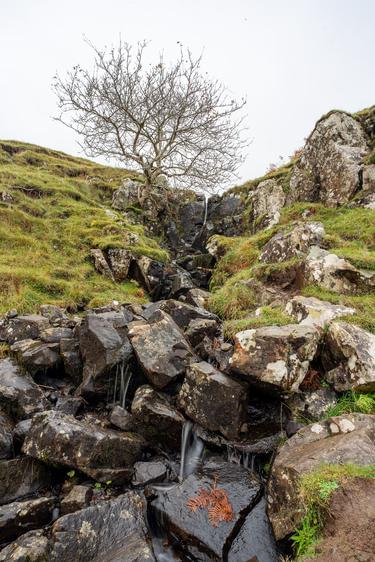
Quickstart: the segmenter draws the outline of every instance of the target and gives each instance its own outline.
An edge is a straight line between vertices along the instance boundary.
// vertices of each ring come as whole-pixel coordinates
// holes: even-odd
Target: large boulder
[[[309,425],[301,429],[282,446],[274,461],[268,485],[268,513],[277,540],[281,540],[289,535],[299,527],[305,514],[305,507],[300,495],[299,486],[300,478],[323,464],[340,464],[351,463],[363,466],[375,463],[375,416],[360,414],[347,414]]]
[[[128,334],[135,352],[137,359],[149,381],[157,388],[162,388],[185,374],[186,368],[194,356],[192,349],[177,325],[170,316],[161,311],[156,318],[148,323],[140,321],[129,324],[129,330]]]
[[[79,421],[72,416],[55,411],[50,411],[34,416],[32,425],[25,439],[22,449],[25,454],[49,464],[63,466],[73,467],[99,481],[111,480],[115,485],[131,479],[132,474],[132,466],[140,457],[145,444],[143,439],[138,434],[113,431],[93,426],[92,422]]]
[[[359,392],[375,392],[375,335],[368,332],[354,325],[340,321],[330,325],[326,334],[323,358],[324,365],[327,370],[326,377],[327,381],[331,383],[336,391],[343,392],[341,391],[352,390]]]
[[[53,372],[56,373],[62,365],[61,358],[59,352],[59,343],[45,343],[39,340],[26,339],[14,343],[11,347],[11,351],[17,358],[18,363],[34,376],[39,373]]]
[[[19,499],[34,493],[50,484],[51,480],[51,474],[49,470],[43,463],[31,458],[23,456],[8,460],[0,461],[0,505],[4,503],[12,502]]]
[[[346,294],[354,294],[373,291],[375,287],[375,273],[371,271],[360,270],[356,268],[346,260],[338,257],[338,256],[318,247],[312,247],[306,259],[304,275],[305,281],[312,284],[316,284],[323,288],[339,293]]]
[[[355,309],[342,305],[338,305],[332,304],[326,301],[322,301],[314,297],[306,297],[299,295],[292,298],[287,304],[284,311],[295,319],[294,320],[304,325],[315,325],[323,328],[333,320],[341,316],[347,316],[355,314]]]
[[[144,185],[140,182],[128,178],[123,181],[122,186],[113,192],[112,201],[112,207],[117,210],[122,211],[127,211],[128,207],[140,204],[139,203],[139,199],[143,190]]]
[[[281,392],[296,392],[307,374],[310,362],[314,359],[321,336],[321,330],[313,326],[294,324],[282,326],[272,326],[256,329],[246,330],[235,335],[235,348],[234,353],[230,361],[232,370],[253,384],[265,389]]]
[[[265,244],[259,257],[260,261],[266,263],[277,263],[286,261],[295,258],[302,258],[308,253],[311,247],[320,244],[324,235],[324,228],[322,223],[318,222],[307,222],[298,224],[290,231],[281,231],[276,234]]]
[[[254,232],[264,229],[268,229],[278,224],[280,217],[280,211],[285,204],[286,198],[283,188],[275,179],[269,179],[259,183],[256,189],[251,192],[250,191],[249,200],[252,210],[252,228]]]
[[[168,535],[178,540],[180,547],[185,550],[196,559],[201,560],[211,559],[216,560],[222,560],[232,536],[241,525],[245,517],[258,501],[261,495],[261,483],[255,474],[241,466],[223,462],[207,462],[202,471],[187,477],[182,484],[168,487],[164,492],[162,488],[156,489],[157,498],[150,504],[157,518],[162,520]],[[214,490],[223,490],[226,505],[232,513],[228,514],[227,520],[215,521],[215,504],[210,520],[208,509],[203,507],[194,509],[194,499],[202,495],[202,488],[207,492]]]
[[[242,427],[246,420],[247,387],[222,373],[208,363],[203,362],[194,363],[188,367],[184,381],[179,394],[178,401],[185,414],[204,427],[212,431],[218,431],[228,438],[233,439],[239,437]]]
[[[55,502],[54,498],[48,497],[40,497],[40,498],[11,503],[0,506],[0,536],[2,541],[6,541],[17,537],[26,531],[40,527],[51,521],[52,517],[52,512]]]
[[[52,527],[51,542],[51,550],[48,560],[52,562],[103,562],[148,562],[156,562],[154,557],[145,519],[145,503],[139,495],[133,492],[129,492],[114,499],[97,504],[64,516],[57,520]]]
[[[113,281],[115,281],[113,274],[104,254],[102,250],[98,248],[90,249],[90,257],[93,263],[95,270],[100,274],[108,278]]]
[[[292,201],[320,201],[329,206],[334,206],[347,203],[360,187],[360,175],[362,160],[368,150],[367,137],[359,122],[345,112],[334,111],[318,121],[314,130],[307,140],[300,161],[293,167],[290,183],[290,197]]]
[[[107,261],[108,263],[115,281],[119,283],[125,281],[128,277],[129,270],[131,262],[133,257],[130,251],[122,248],[116,248],[107,250]]]
[[[22,373],[19,367],[11,359],[0,359],[0,405],[15,418],[26,418],[32,416],[35,412],[39,412],[48,408],[49,404],[39,386],[33,380],[30,375]]]

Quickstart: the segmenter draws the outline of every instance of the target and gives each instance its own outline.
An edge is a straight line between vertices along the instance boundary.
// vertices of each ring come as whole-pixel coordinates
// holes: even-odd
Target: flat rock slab
[[[47,466],[34,459],[27,457],[18,457],[8,460],[0,461],[0,504],[11,502],[34,493],[50,484],[51,480],[51,473]]]
[[[55,503],[55,499],[51,497],[42,497],[35,499],[10,503],[0,507],[0,540],[5,541],[15,538],[26,531],[40,527],[52,520],[52,511]]]
[[[250,511],[259,499],[261,492],[261,484],[255,474],[241,466],[223,462],[221,463],[211,462],[206,464],[201,472],[188,476],[182,484],[169,487],[164,490],[159,488],[154,491],[158,496],[151,504],[157,517],[162,517],[164,527],[171,538],[179,541],[181,546],[190,552],[194,551],[211,555],[213,560],[222,560],[230,545],[231,536],[234,530]],[[194,512],[187,506],[188,501],[198,496],[199,489],[203,487],[208,490],[214,485],[217,480],[217,487],[225,490],[229,502],[233,509],[233,521],[220,521],[217,527],[213,527],[209,520],[207,509],[199,509]]]
[[[149,538],[147,534],[147,528],[144,515],[145,503],[138,494],[131,492],[112,500],[101,503],[64,516],[57,520],[52,528],[50,562],[154,562],[155,560]]]

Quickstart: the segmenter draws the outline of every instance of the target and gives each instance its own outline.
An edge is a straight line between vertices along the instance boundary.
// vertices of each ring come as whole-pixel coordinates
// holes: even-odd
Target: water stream
[[[126,402],[126,398],[130,382],[132,375],[129,364],[125,365],[125,361],[121,361],[123,362],[119,364],[116,367],[114,382],[112,403],[114,405],[118,402],[122,408],[125,408]]]
[[[179,481],[181,482],[188,476],[196,471],[201,462],[204,450],[204,441],[199,437],[195,433],[192,421],[185,421],[182,431],[181,448],[181,457],[179,477]]]

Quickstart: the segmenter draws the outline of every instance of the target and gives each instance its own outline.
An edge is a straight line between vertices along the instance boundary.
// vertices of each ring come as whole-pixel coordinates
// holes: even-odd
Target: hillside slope
[[[56,304],[73,309],[86,305],[95,306],[106,303],[114,299],[124,302],[144,300],[144,292],[132,281],[115,285],[108,279],[98,274],[88,259],[90,248],[127,247],[126,236],[130,233],[138,234],[138,243],[132,245],[132,253],[147,255],[162,261],[168,256],[160,247],[157,241],[146,236],[141,226],[128,224],[124,217],[109,208],[114,190],[120,186],[123,179],[134,176],[132,172],[116,168],[106,167],[84,159],[72,157],[59,152],[28,144],[11,141],[0,141],[0,313],[15,307],[18,312],[33,311],[42,303]]]

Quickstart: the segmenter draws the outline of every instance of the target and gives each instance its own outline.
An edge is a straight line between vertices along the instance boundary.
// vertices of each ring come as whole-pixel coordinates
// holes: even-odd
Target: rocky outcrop
[[[375,392],[375,335],[368,332],[354,325],[343,322],[335,322],[329,328],[326,335],[323,359],[325,367],[327,371],[326,376],[327,381],[332,384],[335,390],[339,392],[349,390],[353,390],[359,392]]]
[[[311,297],[306,297],[298,295],[292,298],[287,304],[284,310],[298,322],[303,325],[315,325],[324,328],[326,324],[339,317],[344,316],[349,316],[355,314],[355,309],[341,305],[337,305]]]
[[[265,244],[259,257],[260,261],[266,263],[278,263],[297,258],[304,257],[308,252],[311,246],[315,246],[320,244],[325,233],[323,224],[319,222],[307,222],[296,225],[290,232],[281,231],[274,235],[269,242]]]
[[[284,539],[300,526],[305,510],[304,504],[299,494],[299,478],[325,463],[338,464],[352,463],[361,466],[373,464],[375,460],[375,443],[374,438],[375,416],[359,414],[348,414],[312,424],[301,429],[282,446],[274,461],[268,485],[268,512],[276,540]]]
[[[251,218],[252,230],[255,232],[264,229],[268,229],[279,223],[281,210],[285,204],[286,198],[283,188],[274,178],[260,182],[254,190],[250,192],[247,204],[251,206]]]
[[[290,200],[295,201],[320,201],[329,206],[334,206],[347,203],[360,187],[360,175],[362,159],[368,151],[368,139],[359,122],[345,112],[333,111],[318,122],[306,143],[300,161],[294,166],[290,181]]]
[[[281,392],[296,392],[307,374],[310,362],[314,359],[321,336],[320,330],[313,326],[297,324],[282,326],[271,326],[263,328],[246,330],[235,335],[235,350],[230,362],[232,370],[240,375],[246,380],[261,388]]]

